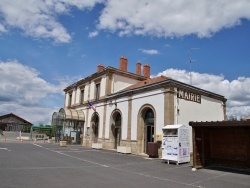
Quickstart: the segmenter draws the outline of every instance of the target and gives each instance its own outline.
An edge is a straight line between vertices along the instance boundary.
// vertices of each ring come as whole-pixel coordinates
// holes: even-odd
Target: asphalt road
[[[67,187],[72,188],[77,187],[100,188],[111,188],[115,187],[124,188],[148,188],[171,187],[175,188],[190,187],[206,187],[221,188],[219,187],[233,188],[250,187],[250,176],[249,172],[241,171],[231,171],[206,169],[202,169],[195,171],[191,171],[192,167],[189,163],[180,165],[162,163],[161,159],[152,159],[134,155],[127,154],[127,155],[108,150],[96,150],[80,146],[74,146],[60,147],[59,144],[51,144],[40,142],[29,142],[11,141],[13,142],[0,141],[0,188],[14,187],[21,188],[45,188]]]

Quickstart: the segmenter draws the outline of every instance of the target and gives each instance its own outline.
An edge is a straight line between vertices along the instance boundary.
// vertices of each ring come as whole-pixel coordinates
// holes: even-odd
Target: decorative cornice
[[[137,93],[142,93],[146,91],[155,89],[160,88],[165,88],[165,91],[163,92],[176,92],[172,90],[168,90],[168,88],[179,88],[184,89],[189,91],[194,92],[203,96],[207,96],[207,97],[219,100],[225,103],[227,100],[224,96],[208,91],[192,86],[169,78],[164,79],[166,80],[161,80],[161,81],[150,84],[141,85],[141,86],[134,88],[126,90],[123,90],[119,92],[111,94],[107,96],[107,99],[125,96]]]

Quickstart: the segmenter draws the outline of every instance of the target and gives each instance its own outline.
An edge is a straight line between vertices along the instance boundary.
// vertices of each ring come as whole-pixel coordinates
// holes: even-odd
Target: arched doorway
[[[147,150],[148,142],[154,142],[154,113],[152,109],[148,109],[145,114],[144,119],[144,150],[146,154],[148,150],[148,148]]]
[[[111,120],[111,129],[113,140],[112,138],[114,145],[114,149],[117,149],[117,146],[120,146],[121,138],[121,113],[119,111],[115,111],[112,115]]]
[[[137,124],[137,137],[138,153],[147,153],[147,150],[148,142],[154,142],[155,134],[156,125],[155,127],[156,118],[156,114],[155,110],[153,106],[148,104],[144,104],[140,109],[138,113]]]
[[[92,130],[92,134],[93,142],[96,143],[98,142],[99,125],[99,118],[96,112],[92,117],[91,120]]]
[[[121,134],[121,117],[120,113],[117,113],[116,117],[115,118],[115,128],[114,132],[115,146],[114,146],[116,150],[117,146],[120,146]]]

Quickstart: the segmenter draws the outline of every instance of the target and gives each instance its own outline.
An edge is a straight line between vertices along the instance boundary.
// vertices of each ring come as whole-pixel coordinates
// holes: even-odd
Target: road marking
[[[62,155],[70,157],[76,159],[86,162],[97,165],[104,167],[108,167],[108,166],[103,164],[91,161],[83,159],[84,158],[75,157],[61,152],[50,150],[51,151],[58,153]]]
[[[61,153],[66,151],[58,151],[52,150],[49,148],[44,147],[39,145],[33,144],[47,150],[63,155],[68,157],[76,159],[82,161],[92,164],[94,164],[98,166],[109,168],[120,171],[141,176],[145,176],[144,177],[156,179],[164,181],[171,182],[182,185],[193,187],[199,187],[198,185],[185,183],[183,182],[173,180],[166,178],[157,177],[153,175],[147,174],[145,174],[149,172],[145,172],[139,173],[141,172],[135,172],[123,169],[117,168],[116,165],[112,166],[110,166],[103,164],[91,161],[81,158],[69,155],[70,154],[63,153]],[[151,160],[150,163],[151,161],[153,162],[155,160]]]
[[[169,179],[165,178],[157,177],[153,175],[146,174],[142,172],[143,173],[130,171],[127,170],[114,167],[110,166],[111,169],[116,169],[114,170],[122,171],[127,173],[139,175],[140,176],[144,176],[144,177],[156,179],[164,181],[172,182],[174,183],[183,185],[193,187],[199,187],[199,186],[191,184],[189,184],[182,182]]]
[[[3,150],[12,151],[7,149],[9,148],[0,148],[1,151],[1,149]]]
[[[211,180],[216,179],[220,177],[226,176],[230,173],[223,173],[223,174],[209,178],[204,179],[193,183],[189,185],[192,185],[197,184],[202,182]]]
[[[46,148],[40,145],[34,144],[32,145],[34,145],[50,151],[57,153],[62,155],[67,156],[71,158],[74,158],[82,161],[87,162],[91,164],[93,164],[104,167],[108,167],[108,166],[103,164],[87,160],[86,160],[82,158],[76,157],[63,153],[61,153],[66,151],[59,151],[51,150],[50,148]]]
[[[71,149],[69,150],[79,151],[79,149]]]
[[[37,144],[32,144],[39,147],[40,147],[44,148],[42,146]]]

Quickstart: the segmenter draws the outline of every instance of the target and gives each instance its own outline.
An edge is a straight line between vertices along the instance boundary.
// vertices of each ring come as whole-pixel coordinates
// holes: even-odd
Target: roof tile
[[[144,86],[153,84],[159,82],[163,81],[164,80],[171,79],[170,77],[162,76],[158,76],[160,77],[150,78],[149,78],[145,80],[138,82],[137,83],[127,87],[126,88],[121,91],[124,91],[129,90],[137,88]]]

